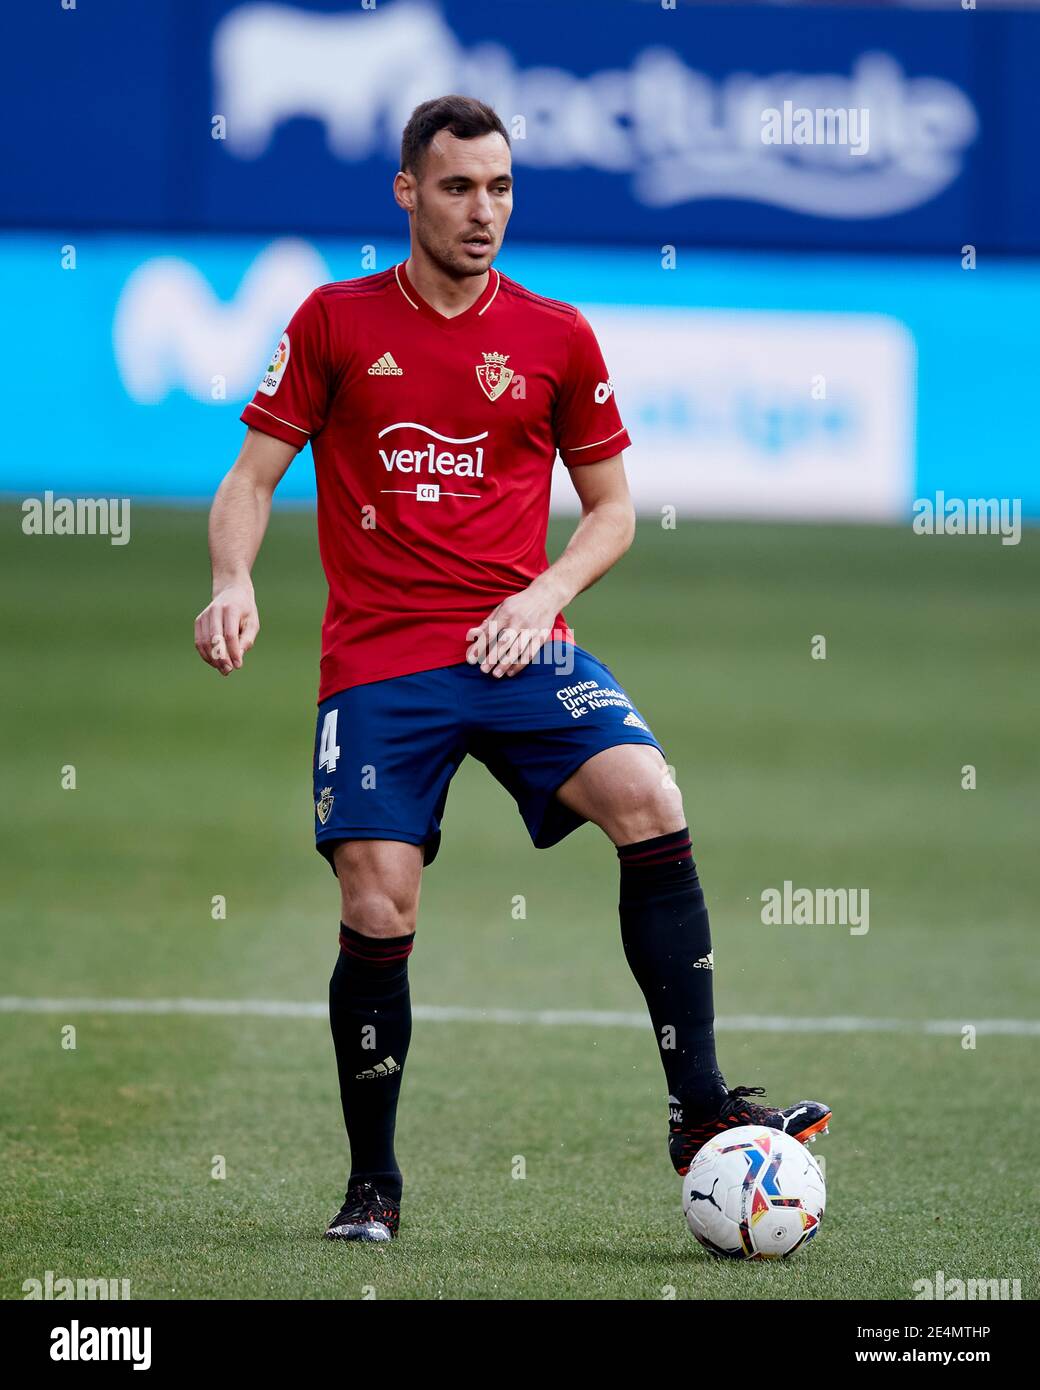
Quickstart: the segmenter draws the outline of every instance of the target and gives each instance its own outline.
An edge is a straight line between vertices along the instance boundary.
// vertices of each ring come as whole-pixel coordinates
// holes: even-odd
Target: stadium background
[[[8,108],[0,205],[0,283],[6,315],[3,548],[6,905],[2,1029],[12,1089],[3,1128],[4,1296],[44,1273],[130,1277],[136,1296],[355,1296],[369,1276],[351,1251],[325,1249],[315,1234],[337,1203],[344,1166],[331,1049],[320,1020],[336,929],[333,887],[310,845],[309,772],[322,584],[314,546],[309,450],[289,469],[256,574],[263,634],[243,673],[221,684],[191,650],[191,620],[209,596],[202,510],[241,441],[239,413],[292,310],[316,284],[393,265],[408,249],[390,187],[401,125],[416,102],[445,90],[471,91],[527,125],[515,142],[516,208],[499,267],[537,291],[582,305],[599,335],[634,446],[625,459],[641,522],[633,551],[567,612],[579,640],[615,670],[672,755],[713,911],[721,1058],[731,1084],[765,1083],[777,1104],[819,1092],[837,1111],[826,1154],[832,1202],[820,1242],[788,1270],[713,1269],[685,1234],[664,1149],[663,1080],[618,941],[613,852],[591,825],[552,852],[533,851],[508,796],[468,763],[452,785],[439,863],[426,875],[412,979],[417,1022],[399,1129],[409,1238],[380,1266],[379,1296],[592,1297],[908,1297],[919,1276],[1027,1277],[1011,1148],[1029,1132],[1031,1098],[1006,1113],[1005,1086],[1035,1066],[1037,969],[1027,939],[1037,888],[1028,817],[1036,795],[1035,537],[915,537],[909,523],[915,497],[1019,498],[1026,522],[1040,514],[1035,424],[1040,277],[1033,94],[1040,16],[1026,8],[728,6],[381,0],[377,7],[115,0],[103,6],[25,6],[6,19]],[[22,499],[54,494],[133,497],[131,543],[22,535]],[[783,882],[871,889],[871,932],[761,924],[760,891]],[[761,111],[784,104],[869,110],[869,149],[762,144]],[[577,501],[557,464],[549,558],[566,543]],[[1001,1140],[969,1152],[953,1135],[963,1130]]]

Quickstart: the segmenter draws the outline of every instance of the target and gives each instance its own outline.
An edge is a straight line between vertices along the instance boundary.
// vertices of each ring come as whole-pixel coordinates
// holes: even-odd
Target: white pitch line
[[[226,1000],[193,998],[155,999],[39,998],[0,996],[0,1013],[74,1014],[85,1013],[162,1015],[180,1014],[328,1019],[328,1005],[324,1002],[264,1000]],[[972,1026],[979,1035],[1040,1036],[1040,1020],[995,1019],[909,1020],[849,1016],[803,1017],[746,1014],[717,1017],[715,1028],[725,1031],[744,1031],[826,1033],[884,1032],[932,1035],[960,1035],[965,1026]],[[583,1026],[646,1029],[650,1026],[647,1014],[617,1011],[486,1009],[461,1006],[413,1005],[414,1020],[438,1022],[470,1022],[549,1026]]]

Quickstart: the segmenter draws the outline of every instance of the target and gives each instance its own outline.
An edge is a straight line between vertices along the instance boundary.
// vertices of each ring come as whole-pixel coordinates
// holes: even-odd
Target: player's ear
[[[399,170],[394,179],[393,190],[395,200],[405,211],[414,212],[415,208],[415,197],[416,181],[413,174]]]

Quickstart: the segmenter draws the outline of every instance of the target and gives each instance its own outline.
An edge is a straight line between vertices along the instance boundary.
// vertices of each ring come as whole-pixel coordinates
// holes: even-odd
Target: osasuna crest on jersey
[[[267,366],[258,387],[258,391],[270,396],[274,395],[282,379],[290,354],[290,344],[287,332],[282,337]]]
[[[506,389],[514,375],[513,369],[504,366],[509,356],[494,352],[483,352],[485,361],[483,365],[477,366],[475,370],[482,389],[491,401],[497,400]]]
[[[321,790],[320,796],[315,804],[316,813],[320,823],[325,826],[329,818],[333,805],[334,799],[333,788],[326,787]]]

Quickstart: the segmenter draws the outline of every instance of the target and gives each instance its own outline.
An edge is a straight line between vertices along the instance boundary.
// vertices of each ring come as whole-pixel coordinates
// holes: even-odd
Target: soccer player
[[[239,456],[216,494],[209,522],[214,598],[195,621],[195,644],[202,659],[226,676],[240,668],[260,629],[251,575],[278,482],[302,446],[311,442],[317,480],[319,545],[329,591],[323,628],[314,763],[315,841],[340,881],[339,955],[330,981],[330,1018],[351,1161],[344,1204],[325,1232],[330,1239],[385,1241],[398,1234],[403,1179],[393,1150],[396,1113],[411,1031],[408,975],[423,868],[436,858],[449,783],[467,753],[481,761],[514,798],[535,847],[549,848],[590,819],[608,835],[619,857],[621,934],[626,958],[647,1002],[669,1089],[669,1157],[680,1175],[704,1141],[729,1127],[756,1122],[804,1141],[826,1129],[831,1110],[817,1101],[777,1110],[746,1099],[762,1087],[727,1087],[716,1061],[709,924],[682,802],[656,738],[607,665],[575,643],[562,609],[614,565],[633,541],[635,520],[621,455],[630,442],[593,329],[578,309],[529,290],[493,268],[513,205],[508,133],[491,107],[455,94],[418,105],[405,127],[393,195],[410,222],[410,255],[390,270],[317,288],[293,315],[242,418],[249,429]],[[583,515],[563,554],[550,565],[545,550],[552,468],[558,450],[580,500]]]

